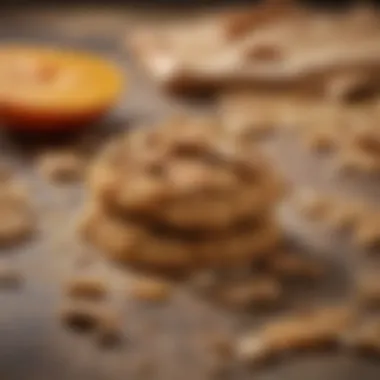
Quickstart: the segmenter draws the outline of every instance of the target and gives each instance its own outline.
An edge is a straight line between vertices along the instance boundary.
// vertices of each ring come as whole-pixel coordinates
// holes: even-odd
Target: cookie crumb
[[[67,293],[70,297],[80,299],[88,299],[97,300],[104,299],[107,294],[107,288],[105,282],[101,278],[93,277],[87,277],[79,277],[71,280],[67,286]]]
[[[133,298],[141,301],[145,301],[157,303],[165,302],[169,300],[172,294],[172,286],[166,281],[154,278],[141,278],[134,283],[132,287],[131,292]]]
[[[85,162],[83,157],[79,153],[71,151],[58,150],[56,151],[46,152],[39,157],[37,164],[39,172],[43,178],[53,183],[66,183],[78,181],[83,177],[85,169]]]

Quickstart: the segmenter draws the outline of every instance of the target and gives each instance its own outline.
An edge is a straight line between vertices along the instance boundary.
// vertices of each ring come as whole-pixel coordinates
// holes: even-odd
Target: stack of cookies
[[[156,269],[191,269],[213,267],[228,267],[245,265],[273,251],[278,245],[281,237],[274,219],[274,211],[283,190],[281,182],[258,152],[246,149],[231,140],[219,126],[209,121],[195,119],[185,120],[177,118],[155,128],[142,128],[128,133],[109,144],[94,163],[89,180],[90,199],[81,230],[86,240],[98,247],[113,259],[129,264]]]

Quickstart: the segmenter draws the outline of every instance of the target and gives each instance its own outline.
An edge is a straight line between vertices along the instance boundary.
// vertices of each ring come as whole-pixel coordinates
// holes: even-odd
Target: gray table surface
[[[203,344],[204,334],[211,331],[242,332],[261,321],[263,316],[253,312],[242,314],[225,311],[179,287],[170,304],[152,307],[127,300],[126,291],[130,277],[125,271],[99,259],[88,271],[98,273],[107,278],[112,290],[109,303],[119,310],[125,321],[124,342],[118,349],[106,350],[94,343],[94,337],[78,335],[64,328],[57,317],[57,310],[63,299],[62,284],[78,270],[75,263],[79,255],[90,252],[91,248],[83,246],[75,236],[75,220],[82,207],[84,192],[80,186],[56,187],[47,184],[39,178],[30,159],[30,144],[3,134],[1,138],[1,155],[11,162],[17,173],[27,181],[40,214],[38,222],[39,235],[26,245],[2,252],[2,259],[14,262],[25,276],[25,285],[18,291],[0,291],[0,378],[4,380],[30,380],[141,379],[145,378],[175,380],[212,378],[208,370],[210,354]],[[18,9],[0,12],[0,42],[12,41],[45,43],[86,49],[98,52],[118,62],[129,74],[129,90],[122,103],[110,118],[97,130],[101,133],[126,127],[132,121],[145,122],[164,115],[174,108],[186,108],[186,103],[160,94],[134,65],[124,47],[123,36],[126,30],[139,22],[155,21],[160,11],[138,12],[126,9],[77,7],[61,9]],[[312,300],[332,303],[348,295],[353,268],[368,264],[343,236],[337,237],[323,229],[303,223],[288,211],[285,218],[288,229],[310,248],[310,252],[321,254],[332,262],[332,270],[323,286],[295,292],[293,303],[300,304]],[[380,363],[332,352],[290,359],[282,363],[252,373],[233,367],[227,378],[335,380],[378,379],[380,375]],[[380,186],[355,179],[337,180],[330,175],[328,161],[311,157],[291,139],[279,138],[269,146],[269,151],[279,166],[294,183],[335,191],[365,194],[368,199],[376,203],[380,192]],[[143,375],[139,369],[142,360],[152,363],[153,373]]]

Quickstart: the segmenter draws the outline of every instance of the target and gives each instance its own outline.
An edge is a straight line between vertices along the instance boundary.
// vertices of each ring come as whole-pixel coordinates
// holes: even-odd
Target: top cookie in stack
[[[95,163],[90,176],[89,186],[92,194],[92,201],[83,225],[83,231],[86,237],[114,258],[128,263],[159,268],[188,268],[245,264],[257,257],[270,251],[278,244],[279,234],[273,218],[273,212],[282,191],[281,183],[259,153],[246,150],[234,141],[217,125],[209,121],[176,119],[152,129],[140,129],[126,134],[108,146]]]

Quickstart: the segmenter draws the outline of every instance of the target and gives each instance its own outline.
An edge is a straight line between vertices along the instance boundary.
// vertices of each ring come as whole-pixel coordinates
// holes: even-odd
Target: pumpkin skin
[[[0,121],[7,128],[29,130],[62,130],[84,126],[97,120],[115,105],[124,87],[124,80],[122,72],[113,64],[94,55],[73,51],[42,47],[18,46],[9,45],[0,48]]]

